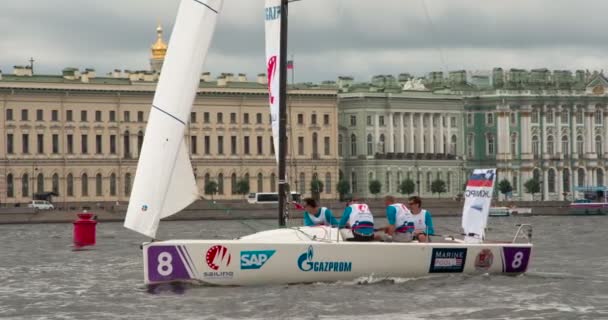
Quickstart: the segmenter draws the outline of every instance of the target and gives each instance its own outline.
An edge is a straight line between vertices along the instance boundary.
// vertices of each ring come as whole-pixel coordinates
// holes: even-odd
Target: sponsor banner
[[[243,270],[247,270],[260,269],[274,254],[277,250],[260,250],[258,251],[241,251],[240,256],[240,268]]]
[[[346,261],[319,261],[314,258],[314,250],[311,245],[306,252],[299,256],[297,263],[298,267],[301,271],[308,272],[352,272],[352,262]]]
[[[485,229],[490,208],[496,175],[496,169],[475,169],[470,177],[469,177],[464,195],[465,201],[463,209],[462,226],[466,235],[481,241],[485,234]]]
[[[203,272],[203,277],[208,278],[220,279],[223,278],[232,278],[234,275],[234,273],[230,271],[224,271],[229,267],[231,263],[232,257],[227,247],[220,245],[215,245],[208,249],[205,255],[205,260],[208,267],[214,271],[207,271]]]
[[[466,260],[467,248],[433,248],[431,262],[430,266],[429,273],[458,273],[463,272],[464,267]]]
[[[279,148],[279,81],[280,51],[281,6],[281,0],[265,0],[265,46],[269,101],[271,120],[271,124],[276,161],[278,162]]]
[[[186,248],[182,246],[162,246],[150,246],[146,247],[147,253],[148,280],[151,282],[159,282],[191,279],[194,265],[192,263]]]
[[[511,247],[503,247],[503,272],[508,273],[521,273],[526,272],[531,252],[531,248]]]
[[[492,251],[489,249],[482,249],[477,255],[475,259],[475,266],[476,270],[481,271],[485,271],[489,270],[493,263],[494,257]]]

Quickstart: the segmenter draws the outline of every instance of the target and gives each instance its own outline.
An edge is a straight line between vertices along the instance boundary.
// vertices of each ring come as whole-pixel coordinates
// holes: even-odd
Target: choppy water
[[[361,279],[357,281],[320,284],[249,287],[188,287],[178,290],[167,287],[150,294],[143,284],[141,253],[138,245],[145,239],[123,228],[120,223],[99,223],[98,228],[98,245],[92,250],[74,252],[71,248],[71,224],[0,225],[0,318],[19,319],[241,319],[246,318],[269,319],[348,319],[352,318],[379,319],[608,319],[608,217],[510,217],[490,219],[491,236],[502,239],[511,235],[515,222],[534,223],[534,251],[529,273],[516,277],[492,275],[467,276],[457,275],[408,279]],[[159,238],[230,238],[274,227],[274,221],[240,221],[167,222],[162,224]],[[435,223],[443,233],[458,229],[459,220],[455,218],[436,218]]]

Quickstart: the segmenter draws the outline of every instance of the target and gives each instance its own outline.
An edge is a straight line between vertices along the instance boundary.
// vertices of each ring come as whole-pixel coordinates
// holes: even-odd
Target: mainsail
[[[155,237],[160,219],[171,215],[181,210],[200,197],[188,155],[188,149],[184,140],[184,134],[199,83],[204,61],[216,26],[217,16],[222,6],[223,0],[183,0],[180,5],[151,109],[125,221],[124,226],[150,237]]]
[[[279,82],[279,69],[281,56],[280,55],[281,0],[266,0],[265,7],[265,32],[266,54],[266,61],[268,81],[268,87],[271,123],[273,138],[273,145],[277,162],[279,161],[279,105],[280,101],[279,92],[280,87]]]
[[[485,236],[485,229],[487,222],[496,176],[496,169],[475,169],[467,182],[465,193],[465,201],[463,209],[462,225],[465,235],[466,242],[481,242]]]

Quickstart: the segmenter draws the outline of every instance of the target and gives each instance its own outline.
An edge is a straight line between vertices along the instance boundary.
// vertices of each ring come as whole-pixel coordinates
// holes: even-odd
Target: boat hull
[[[329,282],[355,279],[368,276],[381,277],[416,277],[436,274],[453,273],[477,274],[484,273],[497,273],[518,274],[526,271],[529,263],[532,250],[532,244],[490,243],[476,244],[447,242],[415,243],[356,242],[321,239],[305,239],[301,241],[266,241],[259,239],[215,240],[173,240],[149,243],[144,245],[143,250],[145,284],[153,284],[175,282],[196,282],[213,285],[248,285]]]

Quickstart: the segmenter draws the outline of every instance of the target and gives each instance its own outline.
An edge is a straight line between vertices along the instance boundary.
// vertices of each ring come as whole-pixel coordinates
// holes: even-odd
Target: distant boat
[[[582,193],[583,197],[574,201],[574,202],[570,204],[569,213],[571,215],[608,215],[608,187],[602,186],[580,186],[575,188],[575,191]]]

